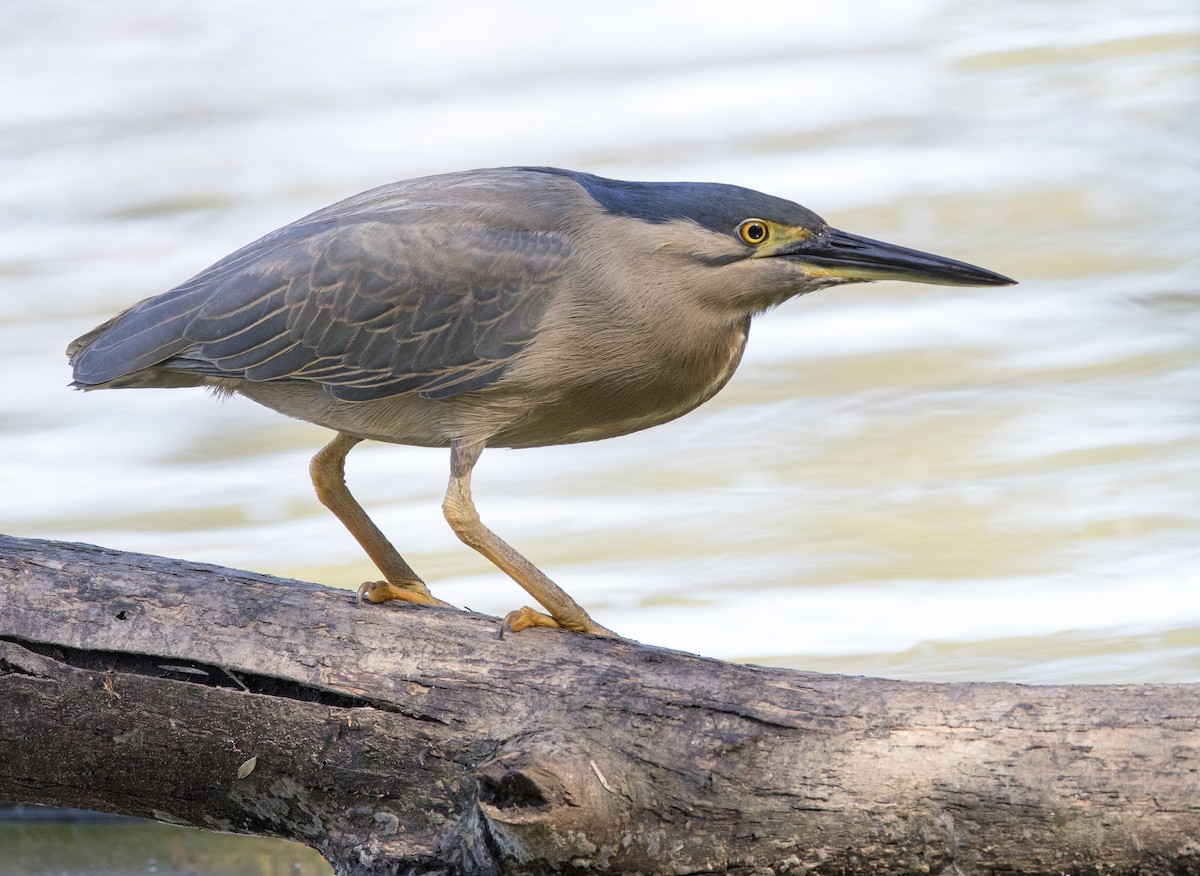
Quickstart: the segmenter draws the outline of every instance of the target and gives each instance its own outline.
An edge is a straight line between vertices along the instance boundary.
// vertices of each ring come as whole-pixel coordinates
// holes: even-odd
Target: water
[[[0,415],[0,530],[20,535],[80,540],[351,586],[374,575],[358,548],[312,496],[305,465],[328,434],[238,400],[218,402],[197,391],[68,392],[64,344],[130,302],[165,290],[238,246],[306,212],[383,181],[474,166],[551,163],[624,178],[724,180],[795,198],[845,229],[967,260],[1020,279],[1016,288],[967,289],[882,283],[810,295],[756,321],[742,369],[717,399],[684,419],[646,433],[591,445],[483,455],[474,489],[484,519],[577,596],[602,623],[639,640],[725,658],[893,677],[1044,682],[1195,681],[1200,675],[1200,162],[1200,14],[1188,0],[1145,3],[930,0],[915,3],[801,4],[764,24],[759,11],[664,1],[614,8],[468,3],[448,8],[401,2],[101,5],[61,1],[0,6]],[[523,593],[455,540],[440,517],[446,452],[377,445],[358,448],[349,460],[350,486],[443,599],[499,615],[523,602]]]
[[[5,851],[0,861],[0,876],[172,876],[199,876],[204,873],[225,876],[326,876],[333,871],[317,852],[297,843],[256,837],[225,835],[140,820],[54,823],[7,823],[0,817],[0,847]]]

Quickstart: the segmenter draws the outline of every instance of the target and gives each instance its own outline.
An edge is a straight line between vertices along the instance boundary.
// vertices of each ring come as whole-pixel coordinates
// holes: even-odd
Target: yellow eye
[[[770,235],[770,229],[765,221],[758,219],[749,219],[740,224],[738,231],[739,235],[744,242],[753,246],[757,246],[767,241]]]

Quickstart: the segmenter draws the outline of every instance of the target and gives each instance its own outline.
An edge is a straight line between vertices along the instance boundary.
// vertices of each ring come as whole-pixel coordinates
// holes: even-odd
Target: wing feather
[[[172,371],[254,380],[301,380],[320,383],[337,398],[362,401],[415,391],[430,398],[448,398],[492,385],[530,342],[563,276],[571,245],[559,234],[474,225],[425,227],[373,213],[346,221],[290,226],[230,256],[175,289],[137,305],[77,341],[71,348],[77,384],[132,383],[145,370],[143,385],[154,385],[154,375]]]

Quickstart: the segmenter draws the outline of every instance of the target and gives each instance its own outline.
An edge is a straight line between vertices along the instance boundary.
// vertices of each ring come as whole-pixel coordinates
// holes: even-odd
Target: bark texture
[[[341,874],[449,873],[1028,874],[1200,874],[1200,685],[1070,686],[911,683],[735,665],[632,643],[538,628],[498,640],[494,617],[401,603],[356,608],[347,591],[193,563],[77,545],[0,537],[0,800],[98,809],[215,829],[297,839],[319,849]]]

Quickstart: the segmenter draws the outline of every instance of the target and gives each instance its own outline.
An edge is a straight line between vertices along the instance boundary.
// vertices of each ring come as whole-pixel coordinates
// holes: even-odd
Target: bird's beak
[[[1016,284],[1011,278],[966,263],[852,234],[831,228],[827,228],[813,237],[779,253],[805,265],[808,273],[813,276],[827,276],[853,281],[896,280],[934,284],[992,286]]]

